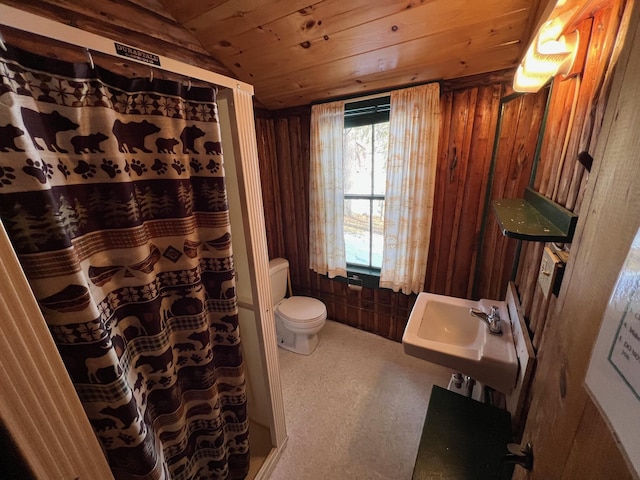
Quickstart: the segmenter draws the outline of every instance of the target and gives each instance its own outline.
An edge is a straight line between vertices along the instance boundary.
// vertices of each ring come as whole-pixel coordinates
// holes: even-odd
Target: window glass
[[[384,200],[372,200],[372,214],[371,253],[371,266],[377,268],[381,268],[382,264],[383,245],[384,225]]]
[[[344,186],[345,196],[344,217],[345,247],[347,264],[377,269],[381,268],[382,260],[384,221],[384,203],[389,135],[389,122],[372,117],[370,123],[345,128],[344,133],[345,142],[344,161]]]
[[[345,129],[344,134],[345,147],[344,158],[344,191],[348,194],[362,194],[369,195],[372,190],[372,167],[373,129],[371,124],[357,127]]]
[[[356,265],[369,266],[371,250],[371,224],[370,201],[361,199],[345,199],[344,211],[344,227],[346,258],[347,263]]]
[[[374,143],[373,162],[373,193],[385,195],[385,191],[387,168],[388,149],[389,141],[389,122],[382,123],[373,124]]]
[[[382,264],[384,221],[384,200],[347,199],[345,201],[344,230],[345,240],[346,260],[348,264],[377,268],[381,268]]]

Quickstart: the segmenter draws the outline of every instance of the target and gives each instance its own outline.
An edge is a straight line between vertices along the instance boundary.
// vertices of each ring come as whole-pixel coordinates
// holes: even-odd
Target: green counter
[[[510,480],[514,465],[507,465],[501,471],[500,460],[507,452],[507,444],[511,442],[511,420],[509,412],[484,403],[479,402],[434,385],[431,395],[413,474],[413,480]]]

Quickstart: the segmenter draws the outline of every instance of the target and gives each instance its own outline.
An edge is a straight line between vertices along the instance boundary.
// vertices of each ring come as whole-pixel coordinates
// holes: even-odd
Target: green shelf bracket
[[[492,201],[493,210],[503,235],[521,240],[534,241],[571,243],[574,234],[578,216],[565,208],[542,195],[527,186],[523,199],[502,199]]]

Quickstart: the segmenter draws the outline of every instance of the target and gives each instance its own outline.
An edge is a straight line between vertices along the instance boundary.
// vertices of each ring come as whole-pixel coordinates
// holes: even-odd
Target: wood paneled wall
[[[539,132],[547,101],[547,90],[514,98],[502,104],[500,100],[512,92],[502,81],[487,84],[486,79],[476,78],[477,87],[466,83],[461,87],[452,84],[444,88],[441,98],[441,126],[432,235],[425,285],[425,291],[467,298],[503,298],[507,282],[511,277],[518,242],[501,235],[491,209],[485,211],[485,198],[489,189],[489,199],[521,197],[529,181]],[[399,341],[415,298],[382,289],[363,289],[361,293],[349,291],[344,283],[319,276],[308,269],[308,192],[310,107],[271,112],[258,111],[256,123],[270,258],[285,257],[290,261],[293,292],[319,298],[327,304],[329,318]],[[576,26],[589,46],[582,76],[554,82],[534,188],[578,214],[588,175],[583,165],[577,161],[578,151],[593,151],[611,75],[609,67],[620,18],[620,5],[601,8]],[[546,319],[556,297],[545,299],[536,281],[544,243],[522,242],[516,281],[535,348],[539,346]],[[501,107],[501,125],[493,166],[492,157]]]
[[[389,290],[364,288],[360,293],[348,289],[345,283],[316,274],[309,269],[309,236],[308,219],[310,123],[310,107],[277,112],[258,111],[256,115],[256,131],[260,163],[268,247],[270,258],[283,257],[290,261],[291,281],[294,294],[309,295],[320,299],[327,305],[328,318],[399,341],[416,295],[396,294]]]
[[[509,96],[503,103],[500,129],[495,147],[494,169],[491,181],[492,187],[490,201],[507,198],[522,198],[525,188],[529,185],[535,161],[536,149],[540,135],[549,89],[543,89],[535,94],[521,95],[517,97]],[[480,255],[479,266],[473,294],[473,298],[492,298],[505,299],[507,283],[512,279],[514,263],[518,244],[517,240],[503,236],[490,205],[485,217],[485,228]]]
[[[442,125],[440,141],[433,227],[425,291],[465,298],[481,298],[504,299],[506,292],[506,286],[511,277],[517,242],[503,236],[486,199],[521,198],[529,182],[547,97],[546,88],[534,95],[505,95],[510,90],[499,83],[487,87],[445,92],[442,97]],[[501,98],[510,99],[501,103]]]
[[[258,111],[256,119],[256,132],[262,185],[269,258],[285,257],[290,263],[291,280],[293,288],[296,292],[308,292],[310,282],[308,232],[309,202],[308,198],[309,184],[310,108],[301,108],[291,111],[286,115],[275,116],[266,111]]]
[[[564,164],[555,162],[539,173],[540,190],[550,192],[558,184],[557,199],[581,211],[562,288],[558,297],[545,302],[531,286],[531,278],[537,270],[537,256],[530,247],[523,256],[536,259],[520,274],[522,295],[527,300],[530,320],[535,332],[534,341],[539,350],[538,364],[532,388],[531,404],[522,442],[533,443],[535,461],[531,473],[517,468],[513,479],[544,480],[554,478],[565,480],[631,479],[637,477],[630,470],[605,419],[585,388],[584,381],[592,350],[613,288],[632,241],[640,225],[640,165],[638,154],[640,143],[637,128],[640,118],[640,4],[622,1],[593,15],[589,56],[580,86],[575,79],[554,91],[550,115],[556,124],[566,123],[574,88],[579,88],[573,128],[569,128],[567,155]],[[584,149],[594,156],[593,170],[588,174],[574,162],[575,154]],[[629,34],[617,65],[615,58],[623,36],[616,38],[619,23],[624,26],[630,18]],[[563,137],[562,132],[551,130],[545,140],[547,155],[554,154],[555,135]],[[622,3],[626,3],[624,15],[620,18]],[[603,125],[599,120],[607,107]]]
[[[541,155],[534,186],[536,190],[579,215],[586,185],[590,180],[590,174],[578,160],[578,154],[585,151],[594,156],[612,76],[612,57],[619,27],[623,1],[613,1],[576,25],[580,32],[580,41],[588,44],[582,75],[554,82],[549,108],[546,129],[542,144]],[[545,244],[540,242],[523,242],[516,282],[535,348],[539,349],[547,319],[553,311],[557,298],[552,294],[546,299],[536,281]],[[570,245],[565,246],[571,256]]]
[[[488,298],[498,298],[498,291],[503,297],[512,262],[506,269],[493,258],[504,253],[504,237],[497,234],[488,235],[484,243],[485,256],[479,254],[487,188],[492,185],[493,195],[522,194],[528,181],[537,137],[538,125],[545,107],[546,90],[537,95],[519,97],[506,107],[501,136],[501,149],[495,160],[493,182],[489,183],[495,133],[502,97],[508,89],[503,82],[487,83],[486,78],[476,78],[477,86],[450,87],[443,91],[441,98],[441,124],[431,245],[425,283],[425,291],[469,298],[473,293],[477,260],[481,258],[485,262],[477,283]],[[308,194],[310,123],[310,107],[276,112],[257,111],[256,124],[270,258],[285,257],[290,261],[293,293],[314,296],[327,304],[329,318],[397,341],[401,339],[415,296],[397,293],[384,289],[364,289],[360,292],[349,291],[345,283],[320,276],[309,270],[308,233]],[[491,215],[486,231],[496,223]],[[511,248],[511,260],[516,249]]]
[[[473,87],[445,92],[441,95],[441,123],[433,219],[425,290],[434,293],[466,298],[471,295],[477,257],[477,249],[482,226],[483,209],[489,178],[493,144],[499,111],[500,100],[505,89],[501,83],[483,87]]]

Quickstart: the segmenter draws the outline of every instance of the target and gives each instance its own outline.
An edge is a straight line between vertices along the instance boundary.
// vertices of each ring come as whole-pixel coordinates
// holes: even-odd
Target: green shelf
[[[521,240],[534,241],[570,243],[574,234],[578,216],[575,214],[530,188],[526,188],[523,199],[506,199],[494,200],[491,204],[503,235]]]

